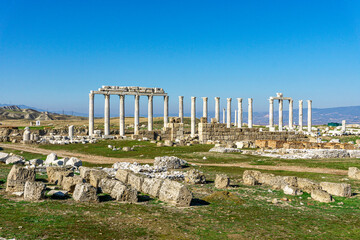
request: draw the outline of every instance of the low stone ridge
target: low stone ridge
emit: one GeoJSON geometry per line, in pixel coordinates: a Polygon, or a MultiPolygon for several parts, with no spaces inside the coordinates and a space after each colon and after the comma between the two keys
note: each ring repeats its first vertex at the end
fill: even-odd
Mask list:
{"type": "Polygon", "coordinates": [[[35,181],[36,173],[35,174],[35,169],[27,169],[26,167],[19,165],[13,165],[8,175],[7,180],[6,191],[9,192],[20,192],[24,191],[24,187],[26,182],[29,181],[35,181]]]}
{"type": "Polygon", "coordinates": [[[227,188],[228,187],[230,183],[230,179],[227,175],[223,174],[216,174],[215,181],[215,187],[219,189],[227,188]]]}
{"type": "Polygon", "coordinates": [[[154,166],[160,168],[175,169],[179,169],[184,167],[187,166],[188,162],[184,160],[177,157],[171,156],[164,156],[162,157],[155,157],[154,162],[154,166]]]}
{"type": "Polygon", "coordinates": [[[98,202],[99,200],[97,194],[97,189],[90,184],[88,183],[81,183],[76,185],[73,195],[73,199],[76,201],[81,202],[98,202]]]}
{"type": "Polygon", "coordinates": [[[24,200],[29,201],[36,201],[44,198],[44,195],[46,188],[45,184],[41,182],[28,181],[25,183],[24,192],[24,200]]]}

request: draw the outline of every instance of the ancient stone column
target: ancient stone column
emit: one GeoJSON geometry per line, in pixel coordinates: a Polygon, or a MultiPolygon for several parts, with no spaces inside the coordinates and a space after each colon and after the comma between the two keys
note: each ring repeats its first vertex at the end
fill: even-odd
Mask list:
{"type": "Polygon", "coordinates": [[[279,101],[279,131],[282,131],[283,129],[283,101],[281,98],[279,101]]]}
{"type": "Polygon", "coordinates": [[[227,98],[227,120],[226,118],[227,122],[226,122],[227,124],[227,128],[230,128],[231,126],[231,104],[232,98],[227,98]]]}
{"type": "Polygon", "coordinates": [[[312,130],[311,131],[312,127],[312,100],[308,100],[308,132],[311,132],[312,130]]]}
{"type": "Polygon", "coordinates": [[[134,134],[137,135],[139,134],[139,100],[140,96],[139,95],[135,95],[135,99],[134,112],[134,134]]]}
{"type": "Polygon", "coordinates": [[[153,97],[154,96],[150,95],[148,97],[148,131],[152,131],[153,129],[153,97]]]}
{"type": "Polygon", "coordinates": [[[179,118],[181,119],[181,123],[183,123],[183,111],[184,109],[183,104],[183,100],[184,96],[179,96],[179,118]]]}
{"type": "Polygon", "coordinates": [[[226,121],[226,110],[227,109],[223,108],[223,122],[225,125],[226,121]]]}
{"type": "Polygon", "coordinates": [[[242,98],[237,98],[238,102],[238,118],[237,127],[240,128],[242,127],[243,110],[242,107],[242,98]]]}
{"type": "Polygon", "coordinates": [[[252,98],[248,98],[248,128],[252,128],[253,126],[253,100],[252,98]]]}
{"type": "Polygon", "coordinates": [[[104,115],[104,135],[106,136],[110,135],[110,95],[108,94],[104,94],[105,98],[104,115]]]}
{"type": "Polygon", "coordinates": [[[299,131],[303,131],[303,100],[299,100],[299,131]]]}
{"type": "Polygon", "coordinates": [[[342,132],[345,133],[346,131],[346,120],[342,120],[342,132]]]}
{"type": "Polygon", "coordinates": [[[72,124],[70,127],[69,125],[68,136],[71,140],[72,139],[74,135],[74,127],[72,124]]]}
{"type": "Polygon", "coordinates": [[[31,134],[30,129],[29,127],[25,127],[25,130],[23,134],[23,141],[24,143],[28,143],[30,140],[30,136],[31,134]]]}
{"type": "Polygon", "coordinates": [[[220,97],[215,97],[215,118],[217,123],[221,122],[220,121],[220,97]]]}
{"type": "Polygon", "coordinates": [[[164,129],[168,128],[167,127],[169,116],[169,96],[164,96],[164,129]]]}
{"type": "Polygon", "coordinates": [[[202,98],[203,100],[203,117],[208,118],[208,97],[204,97],[202,98]]]}
{"type": "Polygon", "coordinates": [[[191,137],[195,138],[196,126],[196,97],[191,97],[191,137]]]}
{"type": "Polygon", "coordinates": [[[293,100],[291,100],[293,99],[289,100],[289,129],[292,130],[293,130],[293,100]]]}
{"type": "Polygon", "coordinates": [[[237,117],[237,110],[235,110],[234,113],[235,120],[234,121],[234,126],[237,126],[238,122],[237,117]]]}
{"type": "Polygon", "coordinates": [[[119,95],[120,100],[119,117],[119,135],[121,136],[125,136],[125,95],[119,95]]]}
{"type": "Polygon", "coordinates": [[[272,131],[274,130],[274,99],[271,97],[270,96],[269,103],[269,130],[272,131]]]}
{"type": "Polygon", "coordinates": [[[92,136],[94,132],[94,95],[92,91],[91,91],[89,95],[89,136],[92,136]]]}

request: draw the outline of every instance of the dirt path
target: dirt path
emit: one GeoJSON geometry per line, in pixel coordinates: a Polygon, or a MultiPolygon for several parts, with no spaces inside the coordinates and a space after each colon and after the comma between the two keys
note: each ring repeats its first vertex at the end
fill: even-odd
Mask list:
{"type": "MultiPolygon", "coordinates": [[[[343,170],[324,168],[314,168],[295,166],[279,166],[257,165],[251,165],[247,163],[218,164],[216,163],[194,163],[189,161],[189,163],[201,166],[209,166],[230,167],[234,167],[254,169],[269,170],[278,170],[298,172],[306,172],[327,174],[342,175],[347,175],[347,171],[343,170]]],[[[112,164],[116,162],[132,162],[145,163],[153,163],[153,159],[144,159],[122,158],[115,158],[93,155],[79,153],[62,150],[57,150],[56,154],[61,157],[77,157],[82,160],[88,162],[98,164],[112,164]]],[[[55,151],[40,148],[33,146],[29,145],[15,144],[4,144],[0,143],[0,147],[4,148],[17,150],[40,154],[47,155],[55,151]]]]}

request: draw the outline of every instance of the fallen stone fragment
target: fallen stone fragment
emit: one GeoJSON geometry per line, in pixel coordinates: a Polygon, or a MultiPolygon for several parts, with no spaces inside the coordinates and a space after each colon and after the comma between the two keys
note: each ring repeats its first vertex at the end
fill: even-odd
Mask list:
{"type": "Polygon", "coordinates": [[[42,165],[44,161],[40,159],[33,159],[29,161],[31,165],[37,166],[42,165]]]}
{"type": "Polygon", "coordinates": [[[299,189],[298,188],[291,186],[287,185],[283,188],[284,194],[288,195],[292,195],[297,196],[297,195],[301,195],[304,193],[299,189]]]}
{"type": "Polygon", "coordinates": [[[90,178],[89,180],[90,184],[96,188],[98,188],[99,184],[101,180],[101,179],[106,178],[110,177],[109,176],[107,173],[101,170],[97,170],[93,169],[94,170],[90,171],[90,178]]]}
{"type": "Polygon", "coordinates": [[[61,185],[62,183],[63,178],[66,177],[73,176],[74,173],[73,172],[70,168],[66,167],[52,166],[50,166],[46,168],[46,171],[48,176],[48,180],[49,184],[54,184],[61,185]]]}
{"type": "Polygon", "coordinates": [[[195,184],[202,184],[206,183],[206,179],[203,173],[196,169],[192,169],[186,173],[185,180],[186,183],[195,184]]]}
{"type": "Polygon", "coordinates": [[[356,167],[349,167],[348,173],[348,177],[351,178],[355,179],[360,180],[360,170],[356,167]]]}
{"type": "Polygon", "coordinates": [[[116,178],[117,179],[124,183],[125,184],[127,184],[128,180],[128,178],[130,171],[128,170],[118,169],[115,176],[116,178]]]}
{"type": "Polygon", "coordinates": [[[104,193],[111,194],[112,190],[116,184],[117,182],[118,184],[119,180],[107,178],[104,178],[100,180],[99,185],[100,192],[104,193]]]}
{"type": "Polygon", "coordinates": [[[49,197],[56,199],[64,199],[68,196],[68,192],[67,191],[57,190],[53,190],[49,191],[46,195],[49,197]]]}
{"type": "Polygon", "coordinates": [[[13,165],[8,175],[6,185],[6,191],[9,192],[20,192],[24,191],[25,183],[28,181],[35,181],[36,174],[35,173],[35,169],[28,169],[23,166],[19,165],[13,165]]]}
{"type": "Polygon", "coordinates": [[[57,157],[56,153],[52,153],[48,155],[44,163],[46,165],[51,165],[53,164],[56,159],[57,161],[57,157]]]}
{"type": "Polygon", "coordinates": [[[73,199],[76,201],[81,202],[98,202],[97,189],[90,184],[88,183],[81,183],[76,185],[73,195],[73,199]]]}
{"type": "Polygon", "coordinates": [[[46,189],[46,185],[44,183],[40,182],[27,181],[25,184],[24,191],[24,200],[29,201],[36,201],[44,198],[44,194],[46,189]]]}
{"type": "Polygon", "coordinates": [[[311,198],[315,200],[316,201],[328,203],[332,201],[332,198],[330,194],[322,190],[316,189],[311,192],[311,198]]]}
{"type": "Polygon", "coordinates": [[[141,191],[143,182],[144,181],[144,177],[139,175],[137,175],[133,173],[129,173],[128,178],[128,179],[127,183],[133,187],[134,188],[138,190],[136,191],[141,191]]]}
{"type": "Polygon", "coordinates": [[[66,163],[65,165],[69,166],[73,166],[78,167],[82,166],[82,161],[79,159],[75,157],[71,157],[66,163]]]}
{"type": "Polygon", "coordinates": [[[70,192],[74,192],[75,188],[76,185],[78,184],[85,183],[85,181],[82,177],[78,175],[73,175],[75,176],[64,177],[62,181],[62,186],[64,190],[70,192]]]}
{"type": "Polygon", "coordinates": [[[9,157],[9,154],[7,153],[0,152],[0,162],[1,162],[5,163],[7,158],[9,157]]]}
{"type": "Polygon", "coordinates": [[[118,181],[113,188],[111,192],[110,196],[116,200],[122,202],[128,202],[133,203],[138,201],[137,195],[137,191],[136,189],[122,183],[123,182],[118,181]]]}
{"type": "Polygon", "coordinates": [[[176,206],[183,207],[190,206],[190,205],[192,198],[192,194],[185,185],[182,184],[178,182],[166,179],[165,179],[161,187],[159,194],[159,199],[162,201],[170,203],[175,205],[176,206]]]}
{"type": "Polygon", "coordinates": [[[230,182],[230,180],[228,176],[223,174],[217,174],[215,180],[215,187],[219,189],[226,188],[229,186],[230,182]]]}
{"type": "Polygon", "coordinates": [[[14,192],[11,194],[18,197],[22,197],[24,194],[24,192],[14,192]]]}
{"type": "Polygon", "coordinates": [[[297,180],[298,188],[302,190],[303,191],[310,193],[314,190],[318,190],[321,189],[320,184],[305,178],[298,178],[297,180]]]}
{"type": "Polygon", "coordinates": [[[332,195],[344,197],[350,197],[351,195],[351,186],[350,184],[340,183],[322,182],[321,181],[320,185],[322,189],[332,195]]]}
{"type": "Polygon", "coordinates": [[[159,194],[163,181],[162,179],[152,178],[144,178],[142,185],[141,193],[142,192],[148,194],[153,197],[158,198],[159,196],[159,194]]]}
{"type": "Polygon", "coordinates": [[[23,164],[25,162],[23,158],[19,156],[13,155],[8,157],[7,157],[5,161],[6,164],[23,164]]]}
{"type": "Polygon", "coordinates": [[[185,167],[187,164],[188,163],[184,160],[177,157],[171,156],[165,156],[161,157],[155,157],[154,162],[154,166],[160,168],[164,167],[168,169],[177,169],[185,167]]]}

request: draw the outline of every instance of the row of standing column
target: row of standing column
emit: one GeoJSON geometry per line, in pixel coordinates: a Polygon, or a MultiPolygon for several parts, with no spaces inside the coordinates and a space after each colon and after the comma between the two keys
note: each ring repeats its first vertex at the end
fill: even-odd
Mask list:
{"type": "MultiPolygon", "coordinates": [[[[270,97],[269,101],[270,105],[269,106],[269,126],[270,130],[274,131],[274,99],[270,97]]],[[[284,130],[283,129],[283,100],[279,99],[279,122],[278,126],[280,131],[284,130]]],[[[312,124],[312,102],[311,100],[307,100],[308,104],[308,132],[311,132],[312,124]]],[[[289,100],[289,130],[293,130],[294,126],[293,125],[293,99],[289,100]]],[[[299,100],[299,130],[302,131],[303,129],[303,100],[299,100]]]]}
{"type": "MultiPolygon", "coordinates": [[[[104,115],[104,136],[110,135],[110,94],[104,94],[105,98],[104,115]]],[[[119,95],[120,100],[119,117],[119,132],[120,136],[125,136],[125,95],[119,95]]],[[[89,95],[89,135],[92,135],[94,132],[94,93],[91,92],[89,95]]],[[[139,104],[140,96],[135,94],[134,115],[134,133],[136,136],[139,132],[139,104]]],[[[153,130],[153,95],[148,95],[148,130],[151,131],[153,130]]],[[[166,128],[168,121],[168,113],[169,115],[168,106],[168,101],[169,97],[164,95],[164,128],[166,128]]]]}

